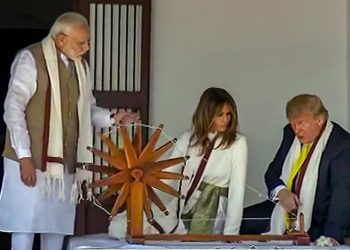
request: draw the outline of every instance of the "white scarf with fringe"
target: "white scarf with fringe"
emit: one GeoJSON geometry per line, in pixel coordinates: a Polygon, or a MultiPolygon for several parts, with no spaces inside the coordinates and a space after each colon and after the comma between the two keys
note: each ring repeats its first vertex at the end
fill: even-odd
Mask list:
{"type": "MultiPolygon", "coordinates": [[[[311,156],[302,184],[299,198],[301,205],[298,209],[297,213],[298,217],[296,223],[296,229],[299,230],[299,214],[303,211],[304,219],[305,231],[308,231],[311,225],[312,214],[318,178],[318,173],[321,157],[333,128],[333,124],[328,120],[326,126],[311,156]]],[[[301,151],[301,142],[295,137],[293,142],[284,162],[281,177],[284,183],[287,183],[292,167],[297,158],[298,158],[301,151]]],[[[285,216],[285,211],[279,203],[275,207],[271,216],[270,231],[266,234],[282,234],[286,231],[285,216]]]]}
{"type": "MultiPolygon", "coordinates": [[[[63,133],[62,122],[61,105],[60,84],[57,53],[54,41],[49,35],[42,40],[42,46],[51,85],[51,101],[49,129],[48,148],[47,154],[51,157],[56,157],[63,158],[63,133]]],[[[85,147],[93,145],[93,140],[91,116],[91,107],[92,93],[90,84],[89,67],[85,61],[85,68],[80,60],[76,59],[74,62],[79,84],[79,93],[78,106],[79,133],[77,149],[77,162],[82,163],[93,163],[93,154],[85,147]]],[[[59,191],[58,195],[60,200],[64,200],[64,164],[52,162],[47,162],[47,168],[43,175],[44,179],[43,183],[42,190],[46,195],[51,196],[55,190],[57,184],[59,191]]],[[[76,178],[75,182],[72,188],[72,192],[71,201],[75,201],[79,195],[79,189],[80,185],[83,180],[91,181],[93,173],[77,169],[76,178]]]]}

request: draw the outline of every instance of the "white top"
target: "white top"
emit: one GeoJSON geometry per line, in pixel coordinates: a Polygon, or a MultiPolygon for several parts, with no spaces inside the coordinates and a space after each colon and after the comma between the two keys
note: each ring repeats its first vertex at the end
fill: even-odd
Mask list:
{"type": "MultiPolygon", "coordinates": [[[[16,57],[11,67],[11,76],[8,91],[4,105],[4,120],[9,130],[12,146],[17,154],[18,158],[31,157],[30,143],[30,139],[26,124],[25,115],[25,108],[32,97],[35,93],[37,85],[36,81],[37,79],[37,73],[35,60],[32,54],[28,49],[23,49],[16,57]]],[[[110,118],[110,111],[96,106],[95,99],[93,99],[91,108],[92,112],[92,121],[95,126],[100,127],[107,127],[112,125],[110,118]]],[[[61,58],[68,67],[68,60],[66,56],[61,53],[61,58]]]]}
{"type": "MultiPolygon", "coordinates": [[[[238,234],[240,227],[243,211],[244,196],[245,188],[247,164],[247,145],[246,138],[242,135],[238,134],[235,142],[229,147],[224,149],[222,147],[215,149],[220,143],[220,138],[216,142],[214,148],[208,160],[205,170],[199,183],[202,181],[216,186],[225,188],[228,187],[229,191],[228,196],[226,213],[226,217],[223,234],[238,234]]],[[[198,147],[193,148],[193,147],[188,148],[190,132],[185,132],[179,139],[176,144],[172,157],[184,156],[187,153],[190,157],[184,169],[183,174],[188,176],[190,180],[184,180],[181,188],[181,192],[183,195],[187,195],[188,190],[199,165],[203,155],[198,155],[199,150],[198,147]]],[[[176,165],[166,171],[181,172],[182,165],[176,165]]],[[[195,199],[193,194],[185,207],[191,206],[191,200],[195,199]]]]}

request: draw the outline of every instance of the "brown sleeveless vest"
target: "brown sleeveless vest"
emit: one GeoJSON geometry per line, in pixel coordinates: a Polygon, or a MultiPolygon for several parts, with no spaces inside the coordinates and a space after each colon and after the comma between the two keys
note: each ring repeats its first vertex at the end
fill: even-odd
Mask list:
{"type": "MultiPolygon", "coordinates": [[[[62,121],[63,131],[63,143],[64,161],[69,173],[74,173],[75,169],[77,152],[78,128],[78,119],[77,104],[79,96],[79,88],[76,71],[74,67],[74,63],[70,63],[71,67],[66,67],[59,54],[58,55],[58,64],[60,84],[62,121]]],[[[31,151],[34,162],[37,169],[42,169],[42,158],[43,138],[44,124],[45,102],[46,92],[50,82],[42,47],[40,42],[27,47],[34,57],[36,63],[37,75],[37,82],[36,91],[26,107],[25,111],[26,121],[31,143],[31,151]]],[[[3,156],[13,160],[18,161],[17,156],[11,145],[9,132],[7,130],[3,156]]]]}

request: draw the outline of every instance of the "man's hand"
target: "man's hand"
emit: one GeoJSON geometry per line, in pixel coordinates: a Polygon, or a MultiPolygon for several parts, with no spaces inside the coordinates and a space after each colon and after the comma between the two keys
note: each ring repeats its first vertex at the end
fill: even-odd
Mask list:
{"type": "Polygon", "coordinates": [[[335,239],[331,237],[329,237],[330,240],[332,244],[332,246],[340,246],[340,243],[335,239]]]}
{"type": "Polygon", "coordinates": [[[114,115],[115,124],[117,125],[121,123],[125,125],[126,125],[137,122],[139,120],[139,116],[138,113],[132,112],[122,111],[118,111],[120,112],[116,112],[114,115]]]}
{"type": "Polygon", "coordinates": [[[19,159],[20,169],[20,173],[21,179],[24,184],[28,186],[35,186],[36,182],[36,174],[33,159],[30,157],[25,157],[27,158],[23,158],[19,159]]]}
{"type": "Polygon", "coordinates": [[[286,211],[291,212],[294,210],[297,210],[300,204],[300,202],[296,194],[293,193],[286,189],[283,189],[278,192],[277,196],[279,199],[280,204],[286,211]]]}
{"type": "Polygon", "coordinates": [[[322,235],[323,236],[321,236],[317,239],[315,241],[315,245],[319,247],[326,247],[339,246],[340,244],[337,240],[331,237],[327,237],[322,235]]]}

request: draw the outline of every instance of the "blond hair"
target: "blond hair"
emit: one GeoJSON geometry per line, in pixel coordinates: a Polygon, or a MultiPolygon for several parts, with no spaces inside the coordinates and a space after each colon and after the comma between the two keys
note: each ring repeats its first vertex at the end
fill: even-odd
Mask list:
{"type": "Polygon", "coordinates": [[[318,96],[309,94],[302,94],[294,97],[289,101],[288,102],[286,106],[286,115],[288,119],[292,117],[296,117],[302,114],[307,112],[311,113],[314,117],[318,117],[322,116],[323,118],[328,119],[328,112],[326,108],[324,106],[321,100],[318,96]]]}
{"type": "Polygon", "coordinates": [[[55,21],[50,30],[50,36],[55,39],[59,33],[69,34],[72,28],[80,26],[88,26],[88,22],[86,18],[82,15],[76,12],[66,12],[59,16],[55,21]]]}

